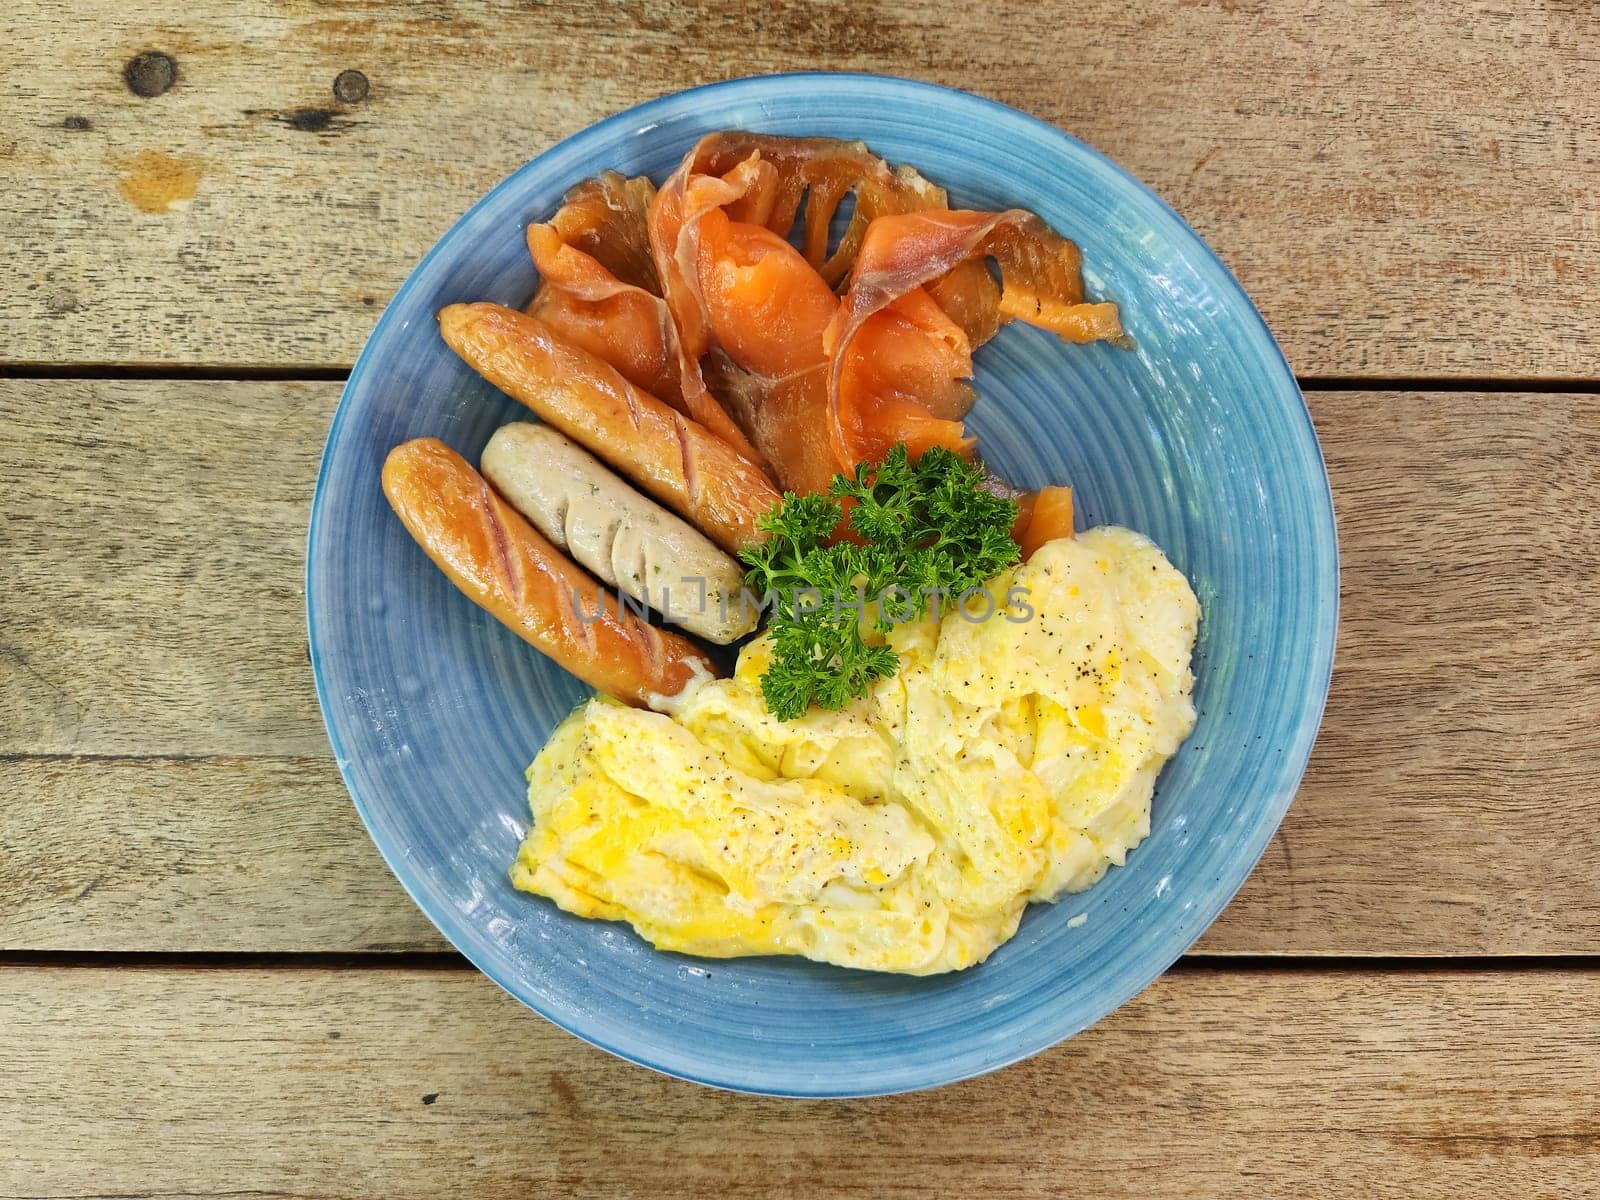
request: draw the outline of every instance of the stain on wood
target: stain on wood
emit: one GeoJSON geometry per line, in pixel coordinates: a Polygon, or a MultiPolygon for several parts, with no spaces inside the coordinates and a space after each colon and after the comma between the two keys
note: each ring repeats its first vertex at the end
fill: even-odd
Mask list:
{"type": "Polygon", "coordinates": [[[142,212],[149,214],[163,214],[186,209],[196,194],[202,174],[201,165],[197,159],[179,157],[152,150],[146,150],[120,162],[120,174],[116,185],[120,194],[142,212]]]}
{"type": "Polygon", "coordinates": [[[93,128],[89,118],[79,115],[72,115],[64,118],[61,124],[64,129],[71,131],[87,131],[93,128]]]}
{"type": "Polygon", "coordinates": [[[245,117],[262,118],[296,131],[320,135],[336,136],[354,128],[360,123],[332,109],[312,106],[305,106],[284,110],[267,110],[253,109],[245,110],[245,117]]]}
{"type": "Polygon", "coordinates": [[[562,1109],[572,1112],[579,1111],[581,1107],[577,1092],[566,1072],[559,1070],[552,1070],[548,1077],[548,1084],[552,1093],[558,1100],[562,1109]]]}
{"type": "Polygon", "coordinates": [[[283,122],[291,128],[307,132],[317,133],[325,131],[332,123],[337,114],[325,108],[297,108],[286,115],[283,122]]]}
{"type": "Polygon", "coordinates": [[[370,84],[366,75],[358,69],[347,69],[338,74],[333,83],[333,93],[337,101],[344,104],[352,104],[364,101],[369,94],[370,84]]]}
{"type": "Polygon", "coordinates": [[[169,55],[159,51],[144,51],[130,58],[123,67],[123,79],[129,90],[141,98],[154,98],[167,92],[178,80],[178,68],[176,60],[169,55]]]}

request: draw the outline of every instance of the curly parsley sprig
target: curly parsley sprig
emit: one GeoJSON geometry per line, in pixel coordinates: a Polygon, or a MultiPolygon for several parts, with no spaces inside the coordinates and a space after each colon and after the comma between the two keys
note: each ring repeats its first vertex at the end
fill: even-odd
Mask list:
{"type": "Polygon", "coordinates": [[[922,619],[934,597],[958,597],[1020,560],[1020,549],[1011,534],[1018,505],[984,488],[984,471],[947,449],[932,447],[914,461],[900,443],[880,463],[859,465],[853,475],[835,475],[827,494],[789,494],[759,522],[769,540],[742,553],[749,588],[775,605],[770,625],[774,656],[760,683],[768,709],[781,720],[794,720],[813,704],[836,710],[898,668],[898,656],[880,638],[898,622],[922,619]],[[849,528],[860,541],[834,539],[847,511],[849,528]]]}

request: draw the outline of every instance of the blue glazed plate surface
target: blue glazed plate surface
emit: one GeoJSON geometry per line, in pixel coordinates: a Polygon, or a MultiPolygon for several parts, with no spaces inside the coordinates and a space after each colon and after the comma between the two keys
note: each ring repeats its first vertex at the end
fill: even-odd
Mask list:
{"type": "Polygon", "coordinates": [[[491,191],[426,255],[388,307],[355,367],[331,426],[313,505],[306,577],[310,644],[320,701],[341,772],[376,844],[418,905],[468,958],[515,997],[564,1028],[627,1059],[708,1085],[795,1096],[853,1096],[936,1086],[1009,1064],[1083,1030],[1147,986],[1208,927],[1258,860],[1296,792],[1321,716],[1331,670],[1338,594],[1335,529],[1326,476],[1311,423],[1293,377],[1251,302],[1209,248],[1161,201],[1109,160],[1055,129],[990,100],[899,79],[852,75],[793,75],[739,80],[662,98],[603,121],[542,154],[491,191]],[[1018,935],[978,969],[930,980],[851,972],[794,959],[697,960],[655,951],[624,926],[582,921],[510,888],[506,874],[528,821],[522,770],[586,689],[461,597],[411,542],[382,497],[378,471],[389,448],[412,436],[437,435],[475,462],[492,430],[527,413],[478,378],[441,343],[433,314],[455,300],[525,304],[535,284],[522,230],[552,212],[568,187],[606,167],[662,178],[702,133],[723,128],[854,138],[945,185],[956,208],[1030,208],[1082,245],[1090,293],[1117,300],[1137,349],[1064,346],[1045,333],[1013,324],[976,355],[980,400],[969,422],[996,471],[1018,484],[1071,483],[1081,526],[1114,522],[1149,534],[1192,581],[1205,612],[1195,662],[1198,728],[1159,780],[1150,838],[1091,891],[1029,910],[1018,935]]]}

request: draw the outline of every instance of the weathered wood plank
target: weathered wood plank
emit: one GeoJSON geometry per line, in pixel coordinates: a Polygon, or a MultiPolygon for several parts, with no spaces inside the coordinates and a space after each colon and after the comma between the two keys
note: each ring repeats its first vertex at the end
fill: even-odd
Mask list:
{"type": "Polygon", "coordinates": [[[1600,134],[1590,98],[1600,87],[1600,16],[1583,0],[1441,6],[1270,0],[930,4],[905,0],[838,0],[815,4],[562,4],[525,7],[484,0],[392,14],[355,0],[189,5],[170,0],[136,6],[22,0],[0,36],[0,185],[7,199],[0,244],[9,279],[0,292],[0,361],[66,363],[349,364],[393,289],[436,236],[486,188],[555,140],[614,110],[664,92],[733,75],[812,67],[889,71],[982,91],[1069,129],[1124,163],[1182,210],[1241,276],[1303,375],[1597,378],[1592,306],[1600,288],[1593,196],[1600,191],[1600,134]],[[125,82],[129,60],[151,50],[171,57],[177,78],[163,93],[165,63],[151,57],[125,82]],[[364,72],[363,88],[332,81],[350,69],[364,72]]]}
{"type": "Polygon", "coordinates": [[[327,384],[0,382],[0,537],[6,552],[6,587],[0,610],[0,753],[326,755],[328,748],[312,690],[303,605],[304,551],[310,501],[322,444],[340,388],[327,384]]]}
{"type": "Polygon", "coordinates": [[[480,975],[464,972],[87,968],[10,968],[0,995],[0,1124],[7,1132],[0,1197],[247,1195],[315,1199],[436,1195],[695,1198],[710,1196],[1038,1197],[1403,1196],[1418,1200],[1476,1195],[1588,1197],[1600,1165],[1600,1130],[1592,1088],[1600,1070],[1600,975],[1592,971],[1403,974],[1176,971],[1095,1029],[1020,1066],[928,1094],[851,1102],[790,1102],[731,1095],[664,1078],[590,1048],[524,1011],[480,975]]]}
{"type": "Polygon", "coordinates": [[[0,786],[5,798],[5,836],[0,841],[0,948],[131,952],[448,950],[447,945],[392,877],[355,813],[331,758],[27,758],[0,763],[0,786]]]}
{"type": "MultiPolygon", "coordinates": [[[[0,777],[10,833],[0,866],[0,947],[14,949],[337,950],[440,945],[367,846],[328,757],[305,658],[300,588],[305,520],[320,436],[336,396],[335,385],[0,382],[0,478],[18,482],[0,495],[9,579],[0,603],[0,777]]],[[[1345,591],[1339,659],[1327,719],[1307,781],[1273,849],[1201,948],[1216,953],[1387,954],[1562,954],[1600,951],[1600,909],[1593,864],[1600,856],[1600,736],[1591,717],[1600,674],[1600,400],[1593,396],[1316,393],[1312,396],[1339,508],[1345,591]]]]}

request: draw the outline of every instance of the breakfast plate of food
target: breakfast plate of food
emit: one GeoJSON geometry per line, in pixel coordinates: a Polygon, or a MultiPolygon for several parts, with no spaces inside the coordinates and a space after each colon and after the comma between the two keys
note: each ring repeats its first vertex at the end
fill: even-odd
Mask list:
{"type": "Polygon", "coordinates": [[[1247,297],[1202,241],[1152,193],[1082,143],[1006,107],[949,89],[868,75],[800,75],[739,80],[666,97],[603,121],[542,154],[485,196],[425,257],[387,308],[351,376],[330,431],[313,505],[306,584],[313,669],[338,765],[378,848],[421,908],[468,958],[520,1000],[573,1033],[633,1061],[715,1086],[797,1096],[862,1095],[934,1086],[1015,1062],[1097,1021],[1159,975],[1217,916],[1265,849],[1303,774],[1328,688],[1337,610],[1337,553],[1326,473],[1295,380],[1247,297]]]}

